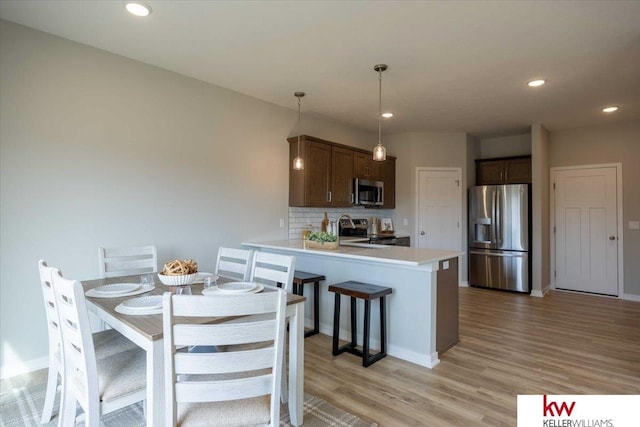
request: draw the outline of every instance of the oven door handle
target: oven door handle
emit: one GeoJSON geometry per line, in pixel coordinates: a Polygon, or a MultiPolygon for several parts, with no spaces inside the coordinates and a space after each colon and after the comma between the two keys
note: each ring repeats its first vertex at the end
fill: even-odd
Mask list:
{"type": "Polygon", "coordinates": [[[384,245],[397,245],[397,238],[383,238],[381,239],[369,240],[369,244],[384,245]]]}

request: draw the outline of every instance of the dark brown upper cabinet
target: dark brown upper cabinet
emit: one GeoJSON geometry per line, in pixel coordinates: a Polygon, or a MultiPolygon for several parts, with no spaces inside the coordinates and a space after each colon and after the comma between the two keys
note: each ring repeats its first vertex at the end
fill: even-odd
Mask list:
{"type": "Polygon", "coordinates": [[[383,181],[385,185],[384,204],[381,208],[395,208],[395,157],[388,156],[387,160],[383,162],[373,161],[371,152],[305,135],[300,135],[300,154],[304,160],[304,169],[299,171],[293,169],[292,163],[298,152],[298,136],[287,139],[290,146],[289,173],[289,206],[302,207],[352,207],[354,202],[353,185],[354,178],[362,178],[383,181]]]}
{"type": "Polygon", "coordinates": [[[335,146],[330,142],[307,136],[300,136],[300,154],[304,160],[304,170],[293,170],[293,159],[297,156],[298,144],[298,137],[289,138],[290,148],[290,155],[289,166],[290,170],[289,189],[289,206],[308,207],[350,207],[353,199],[352,183],[353,173],[353,153],[348,150],[335,146]]]}
{"type": "Polygon", "coordinates": [[[396,159],[389,156],[387,156],[387,160],[380,162],[376,162],[378,165],[378,180],[384,182],[384,196],[383,205],[379,208],[388,209],[395,209],[395,177],[396,167],[395,165],[396,159]]]}
{"type": "Polygon", "coordinates": [[[520,156],[516,157],[512,157],[488,159],[482,159],[476,160],[476,185],[489,185],[510,184],[531,183],[531,156],[520,156]]]}
{"type": "Polygon", "coordinates": [[[373,158],[372,153],[367,153],[356,152],[354,155],[354,178],[359,178],[373,180],[379,180],[379,161],[374,161],[373,158]]]}

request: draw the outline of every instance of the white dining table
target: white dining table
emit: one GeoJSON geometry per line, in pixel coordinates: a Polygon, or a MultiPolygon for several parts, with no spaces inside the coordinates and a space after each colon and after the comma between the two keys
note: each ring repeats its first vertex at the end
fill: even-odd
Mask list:
{"type": "MultiPolygon", "coordinates": [[[[146,351],[146,365],[147,389],[146,408],[147,426],[165,426],[165,419],[163,332],[162,314],[141,315],[125,315],[114,310],[124,300],[134,297],[99,298],[87,296],[88,308],[100,319],[146,351]]],[[[304,348],[304,305],[305,297],[288,293],[286,316],[289,320],[289,351],[288,366],[289,370],[288,395],[282,395],[282,403],[288,403],[290,417],[292,425],[299,426],[303,423],[304,348]]],[[[121,283],[140,283],[140,275],[80,281],[86,291],[106,284],[121,283]]],[[[167,291],[176,290],[162,284],[156,279],[155,289],[142,295],[160,295],[167,291]]],[[[191,289],[193,294],[201,294],[203,284],[192,284],[191,289]]],[[[231,280],[220,278],[219,283],[231,280]]],[[[202,322],[211,321],[204,318],[202,322]]]]}

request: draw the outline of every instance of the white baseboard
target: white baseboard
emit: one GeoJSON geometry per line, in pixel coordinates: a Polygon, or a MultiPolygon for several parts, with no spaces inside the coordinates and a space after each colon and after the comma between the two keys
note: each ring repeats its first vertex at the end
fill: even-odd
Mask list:
{"type": "Polygon", "coordinates": [[[422,366],[426,367],[430,369],[436,366],[440,361],[437,354],[439,353],[435,352],[428,356],[401,348],[392,346],[389,346],[387,353],[391,356],[422,366]]]}
{"type": "MultiPolygon", "coordinates": [[[[593,295],[611,298],[616,298],[629,301],[640,302],[640,295],[632,294],[622,294],[620,297],[593,294],[593,295]]],[[[550,288],[563,292],[573,292],[575,291],[561,289],[559,290],[555,288],[555,285],[550,285],[550,288]]]]}
{"type": "Polygon", "coordinates": [[[469,286],[469,285],[468,281],[460,281],[459,283],[459,287],[462,288],[468,288],[469,286]]]}
{"type": "MultiPolygon", "coordinates": [[[[387,350],[388,355],[422,366],[429,368],[433,368],[440,362],[438,356],[437,352],[435,352],[429,356],[406,349],[406,348],[388,345],[387,350]]],[[[325,323],[320,323],[320,333],[333,337],[333,327],[325,323]]],[[[340,333],[340,339],[346,341],[351,341],[351,336],[350,331],[341,328],[340,333]]],[[[380,340],[372,336],[370,339],[370,348],[375,350],[380,348],[380,340]]],[[[360,332],[357,337],[360,344],[362,341],[362,335],[360,332]]]]}
{"type": "Polygon", "coordinates": [[[46,356],[41,358],[35,359],[29,361],[25,361],[19,364],[0,366],[0,379],[4,380],[4,379],[36,371],[41,369],[48,368],[49,358],[46,356]]]}
{"type": "Polygon", "coordinates": [[[621,298],[625,300],[640,302],[640,295],[630,294],[623,294],[621,298]]]}

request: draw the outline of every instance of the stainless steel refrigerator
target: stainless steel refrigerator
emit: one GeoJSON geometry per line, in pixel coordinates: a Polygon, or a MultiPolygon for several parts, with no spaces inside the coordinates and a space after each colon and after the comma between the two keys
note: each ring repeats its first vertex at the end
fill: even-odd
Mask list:
{"type": "Polygon", "coordinates": [[[514,184],[510,185],[492,185],[472,187],[469,191],[469,285],[530,293],[531,289],[530,243],[531,239],[530,188],[529,184],[514,184]]]}

